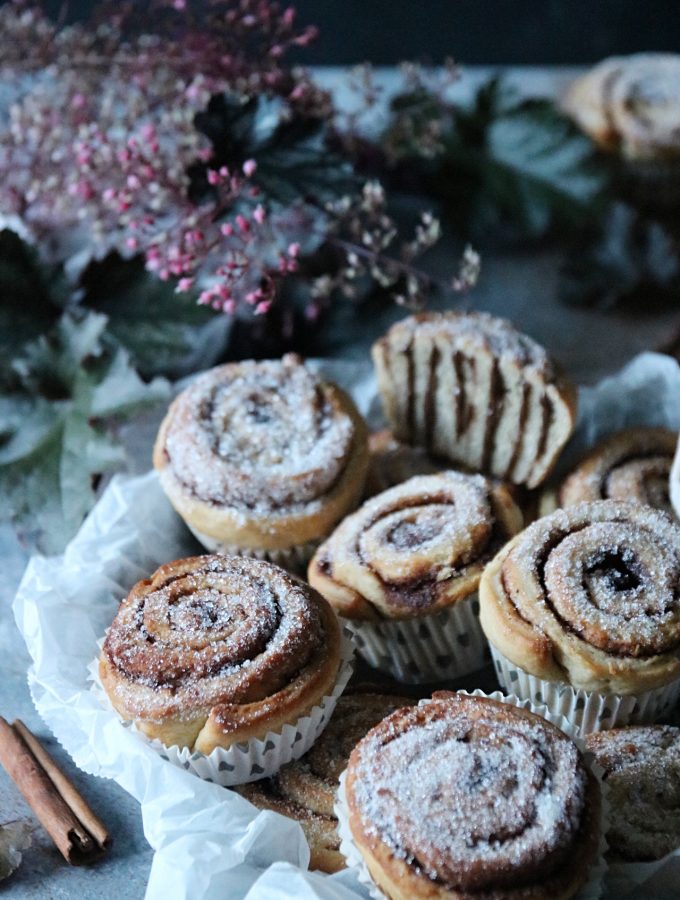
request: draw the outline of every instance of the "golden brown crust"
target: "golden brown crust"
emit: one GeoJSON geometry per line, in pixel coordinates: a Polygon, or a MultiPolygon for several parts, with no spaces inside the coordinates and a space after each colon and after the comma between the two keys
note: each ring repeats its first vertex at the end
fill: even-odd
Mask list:
{"type": "Polygon", "coordinates": [[[310,849],[309,869],[332,874],[345,868],[345,860],[339,849],[339,839],[337,833],[337,820],[333,817],[320,814],[278,795],[275,779],[265,779],[240,786],[235,790],[261,810],[270,810],[299,822],[310,849]]]}
{"type": "Polygon", "coordinates": [[[559,487],[545,493],[541,503],[541,511],[544,516],[556,508],[571,506],[581,502],[609,499],[633,502],[672,512],[669,496],[669,477],[678,437],[677,432],[661,428],[636,428],[613,433],[598,443],[567,476],[559,487]]]}
{"type": "Polygon", "coordinates": [[[480,622],[489,641],[510,661],[530,674],[550,681],[567,682],[577,688],[606,693],[635,694],[663,686],[680,677],[680,599],[676,590],[680,573],[680,529],[664,512],[614,501],[597,501],[559,510],[529,526],[502,549],[486,569],[480,584],[480,622]]]}
{"type": "Polygon", "coordinates": [[[470,596],[477,588],[484,565],[504,542],[521,528],[522,516],[506,488],[481,477],[446,470],[435,475],[417,476],[370,499],[356,512],[347,518],[319,548],[309,565],[308,580],[341,615],[354,619],[411,618],[436,612],[470,596]]]}
{"type": "Polygon", "coordinates": [[[366,426],[351,399],[343,390],[312,375],[297,357],[287,356],[281,361],[231,363],[206,372],[175,399],[161,425],[154,449],[153,461],[164,490],[178,513],[210,549],[278,552],[318,542],[361,498],[368,461],[366,426]]]}
{"type": "Polygon", "coordinates": [[[352,752],[345,781],[351,833],[377,885],[393,900],[412,898],[443,898],[464,900],[523,900],[573,896],[585,882],[598,851],[600,820],[599,787],[573,743],[559,729],[534,714],[490,699],[441,692],[419,707],[397,711],[372,730],[352,752]]]}
{"type": "Polygon", "coordinates": [[[161,567],[149,579],[138,582],[123,601],[105,639],[100,659],[100,679],[114,707],[125,720],[133,720],[143,733],[170,746],[175,744],[204,752],[279,731],[285,723],[294,723],[331,691],[340,665],[341,637],[338,619],[323,598],[302,582],[270,563],[249,559],[207,556],[179,560],[161,567]]]}
{"type": "Polygon", "coordinates": [[[448,313],[421,313],[398,322],[374,344],[372,352],[386,417],[397,440],[424,447],[430,455],[445,458],[458,465],[532,488],[545,480],[574,428],[576,411],[576,389],[567,381],[540,346],[517,330],[506,320],[479,313],[448,313]]]}
{"type": "Polygon", "coordinates": [[[343,695],[339,700],[330,723],[307,754],[283,767],[277,775],[239,788],[239,792],[259,808],[270,809],[297,820],[301,825],[310,846],[311,855],[310,868],[331,873],[345,867],[344,858],[340,852],[334,806],[340,775],[345,768],[351,751],[357,742],[376,724],[399,707],[412,705],[414,701],[406,697],[369,693],[343,695]]]}
{"type": "Polygon", "coordinates": [[[587,749],[594,754],[597,762],[604,770],[609,804],[608,857],[615,861],[635,862],[657,860],[680,847],[680,728],[664,725],[619,728],[591,734],[586,737],[587,749]]]}

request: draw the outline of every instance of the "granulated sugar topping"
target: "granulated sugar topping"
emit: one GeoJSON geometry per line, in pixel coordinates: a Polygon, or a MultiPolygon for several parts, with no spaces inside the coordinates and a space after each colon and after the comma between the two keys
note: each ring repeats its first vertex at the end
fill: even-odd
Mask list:
{"type": "Polygon", "coordinates": [[[433,880],[463,890],[479,890],[503,884],[510,874],[515,887],[536,880],[555,868],[555,863],[564,858],[581,824],[586,778],[577,748],[567,737],[538,718],[524,719],[508,706],[499,711],[498,704],[481,706],[474,697],[454,702],[434,700],[415,709],[399,711],[372,731],[351,757],[352,790],[364,827],[388,846],[396,856],[408,860],[433,880]]]}
{"type": "Polygon", "coordinates": [[[280,361],[245,362],[226,365],[205,373],[177,398],[166,433],[165,450],[176,478],[203,500],[225,506],[241,507],[257,513],[314,503],[333,486],[345,466],[356,433],[352,420],[339,403],[337,391],[307,370],[297,357],[289,356],[280,361]]]}

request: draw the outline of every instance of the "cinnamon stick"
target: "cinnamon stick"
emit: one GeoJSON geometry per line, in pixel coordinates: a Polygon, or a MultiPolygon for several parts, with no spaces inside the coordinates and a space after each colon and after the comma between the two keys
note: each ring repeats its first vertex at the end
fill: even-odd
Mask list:
{"type": "Polygon", "coordinates": [[[74,785],[63,772],[38,740],[21,720],[15,720],[12,725],[25,742],[56,788],[63,799],[102,850],[111,846],[112,840],[105,825],[93,811],[74,785]]]}
{"type": "Polygon", "coordinates": [[[70,864],[79,864],[93,858],[110,845],[111,841],[104,825],[92,811],[77,790],[23,723],[17,721],[11,727],[4,718],[0,717],[0,762],[13,780],[64,857],[70,864]]]}

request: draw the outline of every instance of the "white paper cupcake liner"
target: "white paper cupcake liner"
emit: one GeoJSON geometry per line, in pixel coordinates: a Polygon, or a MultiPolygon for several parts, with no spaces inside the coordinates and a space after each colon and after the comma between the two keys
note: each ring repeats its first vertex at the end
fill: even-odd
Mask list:
{"type": "Polygon", "coordinates": [[[312,541],[285,549],[273,550],[268,550],[252,548],[248,549],[234,545],[226,544],[197,530],[185,521],[186,525],[199,542],[210,552],[231,556],[254,558],[271,562],[285,569],[289,569],[297,573],[304,572],[306,566],[319,545],[319,541],[312,541]]]}
{"type": "Polygon", "coordinates": [[[487,642],[479,622],[477,593],[438,613],[418,618],[367,622],[345,619],[344,623],[353,633],[357,651],[370,666],[383,672],[404,683],[418,683],[459,677],[481,669],[489,660],[487,642]]]}
{"type": "MultiPolygon", "coordinates": [[[[487,697],[513,706],[531,711],[541,716],[564,731],[576,744],[586,760],[588,767],[600,784],[602,800],[601,823],[601,832],[598,855],[590,871],[588,880],[575,896],[573,900],[598,900],[603,894],[603,888],[607,867],[605,856],[608,847],[605,836],[608,829],[608,805],[606,783],[602,781],[603,770],[595,763],[593,755],[588,752],[576,729],[564,716],[554,713],[544,705],[536,704],[513,695],[505,695],[498,691],[488,694],[480,690],[457,692],[472,696],[487,697]]],[[[354,841],[349,824],[349,811],[346,797],[345,786],[347,770],[341,774],[334,809],[338,822],[337,828],[340,841],[340,851],[345,857],[348,868],[355,870],[359,881],[368,888],[370,895],[376,900],[386,900],[385,894],[380,890],[373,880],[360,851],[354,841]]],[[[419,702],[423,705],[431,701],[426,699],[419,702]]]]}
{"type": "MultiPolygon", "coordinates": [[[[167,747],[158,739],[149,739],[132,722],[120,720],[121,726],[129,729],[156,751],[162,760],[189,771],[204,780],[228,787],[258,780],[273,775],[285,764],[304,755],[311,747],[329,722],[337,702],[352,675],[354,650],[351,634],[343,628],[341,660],[334,688],[306,715],[293,724],[285,724],[280,732],[268,732],[264,739],[254,739],[236,744],[227,749],[217,747],[209,755],[176,745],[167,747]]],[[[92,688],[104,706],[113,709],[99,678],[97,657],[89,667],[92,688]]]]}
{"type": "Polygon", "coordinates": [[[545,706],[551,711],[563,716],[584,734],[629,724],[652,723],[673,709],[680,696],[680,679],[660,688],[633,695],[605,694],[577,689],[568,684],[546,681],[528,673],[511,662],[492,645],[490,645],[491,654],[497,676],[501,685],[506,692],[545,706]]]}

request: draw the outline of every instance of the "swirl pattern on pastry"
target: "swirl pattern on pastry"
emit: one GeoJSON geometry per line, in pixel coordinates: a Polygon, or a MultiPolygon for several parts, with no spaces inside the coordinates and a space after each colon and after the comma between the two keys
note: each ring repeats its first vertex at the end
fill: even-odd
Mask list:
{"type": "Polygon", "coordinates": [[[604,770],[604,778],[607,784],[610,810],[608,831],[609,857],[614,860],[633,862],[659,859],[680,847],[680,728],[664,725],[654,725],[614,729],[591,734],[586,737],[587,749],[594,754],[596,761],[604,770]]]}
{"type": "Polygon", "coordinates": [[[412,705],[413,701],[403,697],[367,693],[363,694],[345,694],[339,700],[330,723],[309,751],[301,758],[286,765],[274,777],[242,786],[238,791],[259,808],[270,809],[299,821],[310,845],[311,855],[310,867],[328,872],[337,871],[345,866],[344,858],[339,851],[339,841],[334,806],[340,775],[345,769],[351,752],[358,741],[374,726],[393,711],[403,706],[412,705]]]}
{"type": "Polygon", "coordinates": [[[449,606],[475,592],[485,564],[508,538],[521,528],[522,518],[507,489],[482,477],[446,471],[435,475],[417,476],[370,499],[356,512],[344,520],[316,553],[309,566],[308,579],[329,601],[340,614],[354,619],[410,618],[427,614],[449,606]]]}
{"type": "Polygon", "coordinates": [[[676,432],[660,428],[636,428],[609,435],[592,450],[587,455],[566,478],[558,489],[553,501],[549,499],[542,503],[543,514],[551,511],[555,504],[562,507],[603,499],[609,499],[633,502],[672,512],[669,496],[669,477],[678,436],[676,432]]]}
{"type": "Polygon", "coordinates": [[[565,734],[539,716],[491,699],[443,692],[417,707],[397,711],[373,729],[352,751],[346,782],[350,829],[374,879],[389,897],[570,897],[584,881],[597,852],[599,821],[599,790],[574,744],[565,734]]]}
{"type": "Polygon", "coordinates": [[[488,566],[480,584],[480,619],[487,638],[510,661],[531,674],[552,681],[566,681],[585,690],[631,694],[660,687],[680,677],[680,528],[665,514],[652,508],[612,501],[596,501],[560,510],[532,524],[507,545],[488,566]]]}
{"type": "Polygon", "coordinates": [[[125,719],[134,720],[141,731],[170,745],[187,746],[206,753],[252,737],[261,738],[306,714],[333,686],[340,663],[341,636],[337,618],[325,600],[306,585],[270,563],[248,559],[208,556],[183,559],[161,567],[149,579],[138,582],[122,603],[105,639],[100,660],[100,677],[114,707],[125,719]]]}
{"type": "Polygon", "coordinates": [[[274,549],[320,538],[350,509],[359,503],[367,464],[366,429],[350,398],[336,386],[325,382],[306,369],[299,358],[289,354],[280,361],[230,363],[205,372],[175,399],[161,427],[154,451],[154,464],[160,473],[162,485],[176,509],[197,532],[222,540],[222,544],[267,549],[274,549]]]}
{"type": "Polygon", "coordinates": [[[558,373],[545,351],[534,341],[515,330],[508,321],[483,314],[435,313],[415,315],[395,324],[372,348],[384,410],[396,439],[424,447],[432,456],[445,458],[472,471],[483,472],[533,489],[545,479],[575,426],[576,391],[558,373]]]}
{"type": "Polygon", "coordinates": [[[680,99],[677,86],[680,81],[680,54],[642,53],[624,57],[616,57],[605,60],[575,82],[571,87],[565,99],[565,109],[583,130],[606,149],[620,149],[626,158],[639,160],[680,155],[680,99]]]}

